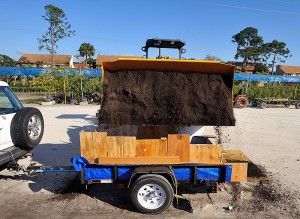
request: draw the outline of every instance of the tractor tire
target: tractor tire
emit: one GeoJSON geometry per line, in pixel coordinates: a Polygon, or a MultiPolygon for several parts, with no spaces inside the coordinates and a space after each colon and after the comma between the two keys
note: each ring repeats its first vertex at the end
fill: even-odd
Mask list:
{"type": "Polygon", "coordinates": [[[236,101],[236,105],[238,108],[242,108],[241,109],[246,107],[248,103],[248,99],[247,98],[242,96],[243,97],[239,97],[236,101]]]}
{"type": "Polygon", "coordinates": [[[12,141],[16,147],[18,147],[25,150],[31,150],[39,144],[42,138],[44,130],[44,122],[43,117],[41,113],[38,109],[30,107],[26,107],[19,110],[15,115],[12,120],[11,127],[11,135],[12,141]]]}
{"type": "Polygon", "coordinates": [[[169,207],[173,200],[174,196],[174,192],[172,187],[169,181],[164,177],[160,175],[152,174],[147,174],[139,177],[132,186],[130,194],[131,194],[131,199],[133,204],[140,212],[148,214],[156,214],[160,213],[164,211],[169,207]]]}
{"type": "Polygon", "coordinates": [[[297,102],[295,105],[296,110],[297,109],[300,109],[300,102],[297,102]]]}

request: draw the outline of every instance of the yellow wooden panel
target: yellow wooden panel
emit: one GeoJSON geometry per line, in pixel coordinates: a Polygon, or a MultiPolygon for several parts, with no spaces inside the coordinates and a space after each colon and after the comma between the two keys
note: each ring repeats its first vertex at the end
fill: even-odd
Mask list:
{"type": "Polygon", "coordinates": [[[170,156],[180,156],[183,162],[190,162],[190,135],[186,134],[169,134],[168,136],[168,140],[167,155],[170,156]]]}
{"type": "Polygon", "coordinates": [[[108,136],[107,139],[107,156],[110,157],[134,157],[136,154],[136,138],[131,136],[108,136]]]}
{"type": "Polygon", "coordinates": [[[181,156],[181,144],[180,139],[181,139],[179,134],[169,134],[168,137],[167,155],[168,156],[181,156]]]}
{"type": "Polygon", "coordinates": [[[105,132],[93,132],[93,139],[92,139],[94,147],[94,152],[96,157],[95,158],[102,156],[107,156],[107,133],[105,132]]]}
{"type": "Polygon", "coordinates": [[[181,162],[181,160],[179,156],[171,156],[167,157],[125,157],[99,157],[99,159],[98,159],[100,164],[180,164],[181,162]]]}
{"type": "Polygon", "coordinates": [[[220,145],[194,144],[193,143],[190,147],[190,161],[192,162],[211,163],[219,163],[221,162],[222,146],[220,145]]]}
{"type": "Polygon", "coordinates": [[[166,139],[150,139],[146,140],[137,140],[136,143],[136,156],[151,157],[167,156],[166,155],[166,139]]]}
{"type": "Polygon", "coordinates": [[[130,136],[121,136],[117,138],[119,138],[119,142],[118,142],[122,148],[123,152],[122,157],[135,157],[136,155],[136,137],[130,136]]]}
{"type": "Polygon", "coordinates": [[[158,142],[156,146],[156,156],[166,156],[167,154],[167,138],[163,138],[159,140],[158,141],[158,142]]]}
{"type": "Polygon", "coordinates": [[[123,153],[122,152],[123,148],[120,146],[119,141],[119,137],[115,136],[108,136],[107,139],[107,157],[122,157],[123,153]]]}
{"type": "Polygon", "coordinates": [[[181,149],[181,161],[184,162],[190,162],[190,135],[186,134],[182,135],[180,135],[181,149]]]}
{"type": "Polygon", "coordinates": [[[234,182],[245,182],[247,181],[247,177],[248,163],[227,163],[231,165],[232,165],[232,174],[231,181],[234,182]]]}
{"type": "Polygon", "coordinates": [[[94,163],[95,162],[95,158],[97,158],[97,156],[95,153],[95,148],[93,144],[93,133],[91,132],[80,132],[80,146],[81,156],[85,157],[90,163],[94,163]]]}

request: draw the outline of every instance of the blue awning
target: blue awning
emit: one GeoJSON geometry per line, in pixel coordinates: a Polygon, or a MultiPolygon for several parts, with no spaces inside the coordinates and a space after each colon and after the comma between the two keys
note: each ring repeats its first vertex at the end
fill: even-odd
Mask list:
{"type": "MultiPolygon", "coordinates": [[[[52,70],[51,68],[25,67],[0,67],[0,76],[38,76],[41,74],[46,73],[52,70]]],[[[100,77],[102,76],[102,72],[101,69],[81,69],[83,75],[90,77],[100,77]]],[[[67,70],[63,71],[62,70],[61,74],[69,74],[69,71],[67,70]]],[[[74,70],[76,75],[80,74],[79,73],[79,69],[71,69],[74,70]]]]}
{"type": "Polygon", "coordinates": [[[287,76],[269,75],[250,74],[235,73],[234,78],[234,80],[239,81],[254,81],[273,82],[283,82],[296,83],[300,83],[300,76],[287,76]]]}

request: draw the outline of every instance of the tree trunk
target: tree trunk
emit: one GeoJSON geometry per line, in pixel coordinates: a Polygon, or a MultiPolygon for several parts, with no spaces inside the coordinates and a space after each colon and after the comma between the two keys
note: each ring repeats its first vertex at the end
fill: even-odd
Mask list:
{"type": "Polygon", "coordinates": [[[277,55],[275,52],[272,62],[272,71],[271,69],[272,75],[274,75],[274,69],[276,56],[277,55]]]}
{"type": "Polygon", "coordinates": [[[52,67],[54,68],[55,67],[54,52],[54,45],[55,47],[54,39],[54,35],[53,31],[50,32],[51,38],[51,44],[52,48],[51,49],[52,63],[52,67]]]}

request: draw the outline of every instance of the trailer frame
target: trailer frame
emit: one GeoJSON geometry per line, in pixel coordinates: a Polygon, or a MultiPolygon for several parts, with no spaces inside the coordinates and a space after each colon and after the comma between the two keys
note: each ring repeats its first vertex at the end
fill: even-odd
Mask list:
{"type": "Polygon", "coordinates": [[[289,107],[294,104],[296,109],[300,109],[300,100],[281,99],[271,98],[254,98],[253,100],[252,98],[251,105],[252,107],[256,107],[258,108],[265,109],[268,105],[283,105],[288,108],[289,107]]]}
{"type": "Polygon", "coordinates": [[[228,164],[185,163],[181,164],[99,164],[95,163],[91,164],[83,157],[73,157],[71,160],[73,166],[41,166],[33,164],[26,166],[22,166],[15,162],[10,163],[7,168],[25,172],[29,174],[58,173],[78,173],[80,176],[80,183],[86,186],[86,190],[90,184],[105,184],[110,183],[118,184],[118,188],[124,188],[129,189],[132,203],[140,212],[148,214],[157,214],[166,210],[170,205],[175,197],[178,203],[178,184],[188,184],[191,186],[206,185],[206,192],[215,193],[218,191],[218,183],[230,182],[232,173],[232,165],[228,164]],[[156,190],[152,189],[154,186],[156,190]]]}

